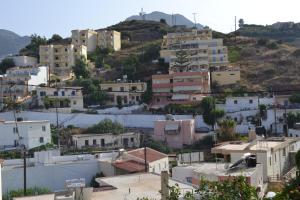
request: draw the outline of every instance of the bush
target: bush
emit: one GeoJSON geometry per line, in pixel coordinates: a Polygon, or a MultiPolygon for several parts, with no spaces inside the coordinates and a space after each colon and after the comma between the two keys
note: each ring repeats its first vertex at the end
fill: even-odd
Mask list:
{"type": "MultiPolygon", "coordinates": [[[[51,192],[50,190],[46,188],[35,187],[33,188],[27,188],[26,192],[26,196],[35,196],[45,194],[50,194],[51,192]]],[[[24,196],[24,190],[22,189],[18,189],[20,190],[10,190],[7,194],[3,195],[3,200],[9,200],[15,197],[20,197],[24,196]]]]}
{"type": "Polygon", "coordinates": [[[260,38],[259,40],[258,38],[257,45],[262,46],[266,46],[268,44],[269,40],[264,38],[260,38]]]}
{"type": "Polygon", "coordinates": [[[272,49],[278,49],[278,46],[276,42],[271,42],[273,43],[269,43],[265,46],[267,46],[267,48],[272,49]]]}
{"type": "Polygon", "coordinates": [[[241,49],[237,47],[228,47],[228,58],[230,62],[236,62],[240,60],[241,56],[241,49]]]}
{"type": "Polygon", "coordinates": [[[87,129],[84,133],[101,134],[109,133],[116,134],[120,134],[124,132],[124,129],[123,125],[118,122],[113,122],[112,120],[108,119],[104,119],[104,120],[93,126],[87,129]]]}

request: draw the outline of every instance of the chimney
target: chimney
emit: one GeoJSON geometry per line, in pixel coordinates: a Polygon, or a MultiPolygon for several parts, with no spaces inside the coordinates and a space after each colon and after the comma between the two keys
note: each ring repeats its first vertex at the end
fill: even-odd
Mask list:
{"type": "Polygon", "coordinates": [[[256,140],[257,137],[256,134],[255,130],[253,130],[249,128],[248,135],[248,141],[251,142],[255,140],[256,140]]]}
{"type": "Polygon", "coordinates": [[[169,176],[168,171],[161,171],[161,200],[167,200],[169,195],[169,176]]]}

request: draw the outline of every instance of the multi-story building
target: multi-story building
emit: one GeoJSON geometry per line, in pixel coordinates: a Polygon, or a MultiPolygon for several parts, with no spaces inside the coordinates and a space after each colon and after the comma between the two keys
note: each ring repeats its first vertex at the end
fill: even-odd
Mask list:
{"type": "Polygon", "coordinates": [[[0,147],[3,151],[4,150],[17,147],[20,145],[25,145],[26,149],[31,149],[51,142],[50,122],[48,121],[27,121],[17,120],[17,122],[13,121],[0,121],[0,127],[1,131],[0,138],[0,147]]]}
{"type": "Polygon", "coordinates": [[[187,59],[188,67],[201,69],[206,68],[206,69],[210,66],[216,66],[229,64],[228,63],[227,47],[223,46],[223,39],[213,39],[211,30],[205,29],[200,31],[198,30],[194,30],[191,32],[173,33],[169,33],[163,37],[162,49],[160,52],[160,57],[164,58],[165,62],[170,63],[170,70],[174,70],[171,68],[176,68],[178,59],[177,55],[179,51],[184,51],[187,59]]]}
{"type": "Polygon", "coordinates": [[[4,98],[9,97],[11,97],[16,100],[20,100],[28,95],[31,91],[36,89],[36,87],[42,84],[47,84],[49,79],[48,76],[48,68],[47,66],[43,66],[35,67],[27,66],[29,67],[16,67],[8,69],[6,73],[2,78],[1,84],[2,88],[2,93],[1,91],[0,98],[3,95],[4,98]]]}
{"type": "Polygon", "coordinates": [[[174,120],[176,119],[168,119],[164,120],[161,120],[155,121],[154,128],[154,134],[153,138],[156,140],[162,141],[166,142],[169,147],[176,148],[181,148],[185,145],[190,145],[202,138],[205,134],[198,133],[196,132],[195,121],[194,119],[174,120]]]}
{"type": "Polygon", "coordinates": [[[121,33],[113,30],[107,30],[99,29],[98,31],[97,29],[98,37],[98,43],[97,43],[100,48],[111,48],[115,51],[117,51],[121,50],[121,33]]]}
{"type": "Polygon", "coordinates": [[[130,148],[139,147],[140,145],[140,135],[139,133],[131,132],[127,132],[129,133],[124,133],[116,135],[116,134],[109,133],[105,134],[84,134],[72,135],[72,140],[75,147],[78,148],[94,147],[109,148],[115,149],[118,148],[130,148]]]}
{"type": "Polygon", "coordinates": [[[39,47],[40,63],[40,64],[45,65],[50,67],[50,72],[61,77],[69,77],[72,71],[72,67],[75,65],[76,59],[81,59],[79,58],[83,57],[87,60],[87,47],[82,45],[76,46],[78,45],[70,44],[60,44],[58,45],[43,45],[39,47]]]}
{"type": "Polygon", "coordinates": [[[220,67],[219,66],[217,67],[212,67],[211,74],[212,83],[214,83],[214,82],[221,86],[226,85],[234,84],[240,81],[240,69],[238,68],[224,66],[220,67]]]}
{"type": "Polygon", "coordinates": [[[204,71],[200,72],[180,72],[171,74],[157,75],[152,75],[152,87],[153,97],[152,101],[153,107],[162,107],[168,104],[174,103],[175,104],[193,103],[201,101],[203,97],[207,96],[210,91],[210,75],[208,71],[204,71]]]}
{"type": "Polygon", "coordinates": [[[83,45],[87,47],[87,52],[91,52],[95,51],[95,50],[97,46],[98,35],[96,31],[89,29],[85,29],[87,30],[72,30],[72,44],[76,45],[78,46],[83,45]]]}
{"type": "Polygon", "coordinates": [[[15,66],[31,66],[33,67],[37,65],[37,58],[29,56],[12,56],[8,58],[11,58],[14,62],[15,66]]]}
{"type": "Polygon", "coordinates": [[[71,110],[83,110],[83,101],[82,88],[80,87],[64,87],[58,88],[42,87],[38,87],[37,90],[37,102],[39,106],[43,106],[46,108],[57,108],[55,107],[62,108],[67,108],[71,110]]]}
{"type": "Polygon", "coordinates": [[[114,105],[114,106],[118,105],[118,98],[122,99],[122,104],[131,104],[129,105],[135,104],[139,104],[141,101],[141,97],[144,92],[146,92],[147,88],[147,84],[144,82],[124,82],[120,81],[122,82],[108,83],[100,84],[101,90],[105,91],[107,92],[109,96],[109,100],[107,102],[108,105],[114,105]]]}
{"type": "Polygon", "coordinates": [[[292,163],[293,156],[291,156],[291,152],[297,152],[300,148],[300,138],[269,138],[267,139],[257,139],[251,142],[246,143],[242,142],[227,142],[215,147],[211,149],[211,152],[215,154],[223,155],[225,160],[229,162],[233,163],[237,161],[246,153],[250,153],[256,155],[257,163],[262,164],[263,168],[263,178],[264,182],[271,180],[278,180],[282,179],[285,174],[293,167],[292,163]]]}

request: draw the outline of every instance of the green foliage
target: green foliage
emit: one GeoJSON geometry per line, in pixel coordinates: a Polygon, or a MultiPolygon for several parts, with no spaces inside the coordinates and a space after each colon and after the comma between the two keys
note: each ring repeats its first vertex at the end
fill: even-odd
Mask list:
{"type": "Polygon", "coordinates": [[[152,140],[154,139],[150,136],[148,136],[142,135],[146,138],[143,139],[145,143],[146,146],[150,148],[154,149],[160,152],[167,153],[171,153],[172,151],[172,149],[167,146],[166,143],[160,141],[152,140]]]}
{"type": "Polygon", "coordinates": [[[229,46],[228,49],[228,58],[229,62],[233,62],[232,63],[239,61],[241,58],[241,49],[239,47],[229,46]]]}
{"type": "Polygon", "coordinates": [[[207,135],[209,136],[206,136],[203,138],[197,141],[192,145],[192,149],[202,150],[205,149],[211,149],[214,145],[214,140],[213,136],[207,135]]]}
{"type": "Polygon", "coordinates": [[[296,94],[292,94],[289,98],[289,101],[292,103],[300,103],[300,93],[294,93],[296,94]]]}
{"type": "Polygon", "coordinates": [[[267,46],[266,44],[267,48],[272,49],[278,49],[278,44],[275,42],[270,42],[272,43],[268,43],[267,46]]]}
{"type": "Polygon", "coordinates": [[[214,126],[218,119],[222,118],[225,114],[226,113],[222,110],[218,109],[215,108],[215,99],[212,97],[205,97],[201,102],[201,107],[203,111],[203,117],[204,121],[206,124],[214,126]]]}
{"type": "Polygon", "coordinates": [[[269,42],[269,40],[264,38],[261,38],[257,40],[257,45],[262,46],[266,46],[269,42]]]}
{"type": "Polygon", "coordinates": [[[201,109],[197,103],[196,105],[190,104],[169,104],[164,108],[167,113],[178,114],[191,114],[195,115],[199,113],[201,113],[201,109]]]}
{"type": "Polygon", "coordinates": [[[111,48],[101,48],[97,47],[95,51],[91,53],[88,54],[88,60],[95,63],[95,67],[98,68],[99,68],[103,67],[107,69],[111,66],[110,65],[106,63],[106,59],[108,59],[108,56],[114,52],[115,51],[111,48]]]}
{"type": "Polygon", "coordinates": [[[163,18],[161,18],[160,21],[160,23],[167,24],[166,20],[163,18]]]}
{"type": "Polygon", "coordinates": [[[235,128],[236,124],[234,120],[228,119],[224,119],[218,123],[219,127],[218,131],[216,132],[218,133],[217,137],[218,141],[230,141],[238,139],[238,135],[235,132],[235,128]]]}
{"type": "Polygon", "coordinates": [[[189,60],[189,56],[187,52],[188,51],[182,50],[180,50],[176,52],[176,55],[175,66],[179,67],[183,67],[183,68],[188,66],[190,64],[189,60]]]}
{"type": "Polygon", "coordinates": [[[123,106],[122,101],[122,97],[121,96],[117,96],[117,106],[120,110],[123,106]]]}
{"type": "MultiPolygon", "coordinates": [[[[37,187],[33,187],[35,188],[27,188],[26,192],[26,196],[34,196],[46,194],[50,194],[52,192],[49,189],[45,188],[37,187]]],[[[24,190],[22,189],[18,189],[20,190],[10,190],[7,194],[3,195],[3,200],[9,200],[15,197],[20,197],[24,196],[24,190]]]]}
{"type": "Polygon", "coordinates": [[[43,98],[44,107],[47,109],[52,108],[61,108],[70,107],[70,99],[68,98],[50,98],[47,96],[43,98]]]}
{"type": "Polygon", "coordinates": [[[46,42],[49,44],[58,44],[62,42],[63,40],[63,39],[60,35],[56,34],[53,34],[51,38],[46,42]]]}
{"type": "Polygon", "coordinates": [[[30,44],[29,44],[24,48],[20,50],[20,54],[28,56],[32,56],[38,58],[39,58],[39,46],[42,45],[46,45],[47,43],[47,39],[44,37],[39,36],[35,34],[33,35],[31,35],[31,40],[30,44]]]}
{"type": "Polygon", "coordinates": [[[169,189],[170,193],[169,191],[169,197],[168,195],[167,200],[178,200],[181,193],[180,190],[179,185],[176,183],[175,185],[170,187],[169,189]]]}
{"type": "Polygon", "coordinates": [[[2,151],[4,152],[0,152],[0,158],[3,159],[20,159],[22,156],[20,151],[2,151]]]}
{"type": "Polygon", "coordinates": [[[142,102],[149,103],[151,102],[152,98],[152,82],[151,80],[147,82],[147,89],[145,93],[143,93],[141,97],[142,101],[142,102]]]}
{"type": "Polygon", "coordinates": [[[300,114],[299,112],[293,113],[295,112],[289,112],[287,115],[287,119],[288,127],[290,128],[294,128],[295,123],[296,123],[300,122],[300,114]]]}
{"type": "Polygon", "coordinates": [[[88,69],[87,61],[84,57],[80,57],[82,58],[76,60],[75,65],[73,67],[73,71],[77,79],[83,78],[86,79],[84,78],[88,78],[90,77],[90,73],[88,69]]]}
{"type": "Polygon", "coordinates": [[[2,60],[0,64],[0,72],[1,74],[5,74],[7,69],[14,67],[15,67],[15,63],[14,63],[13,59],[9,58],[6,58],[2,60]]]}
{"type": "Polygon", "coordinates": [[[109,119],[105,119],[103,120],[97,124],[87,129],[84,133],[93,134],[102,134],[109,133],[116,134],[120,134],[124,132],[124,128],[123,125],[118,122],[113,122],[113,121],[109,119]]]}
{"type": "Polygon", "coordinates": [[[298,170],[300,170],[300,151],[299,149],[295,156],[296,165],[298,170]]]}
{"type": "Polygon", "coordinates": [[[159,55],[160,48],[161,50],[160,44],[156,43],[152,43],[146,46],[139,50],[143,52],[142,53],[139,57],[139,61],[142,62],[149,62],[153,60],[158,59],[159,55]]]}
{"type": "Polygon", "coordinates": [[[292,54],[293,56],[297,58],[300,57],[300,49],[295,50],[292,54]]]}
{"type": "Polygon", "coordinates": [[[131,55],[124,60],[123,65],[123,74],[127,76],[129,80],[137,80],[137,77],[135,76],[137,71],[137,69],[140,63],[139,58],[135,55],[131,54],[133,55],[131,55]]]}

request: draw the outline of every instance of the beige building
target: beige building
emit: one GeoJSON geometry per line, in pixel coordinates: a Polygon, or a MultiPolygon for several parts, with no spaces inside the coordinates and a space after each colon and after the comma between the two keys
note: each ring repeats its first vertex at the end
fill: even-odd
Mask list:
{"type": "Polygon", "coordinates": [[[40,63],[40,64],[45,65],[50,67],[50,72],[57,75],[61,77],[69,77],[72,71],[72,68],[75,64],[76,60],[83,56],[86,60],[87,58],[87,47],[82,45],[76,46],[78,45],[70,44],[62,44],[58,45],[43,45],[39,47],[40,63]]]}
{"type": "Polygon", "coordinates": [[[101,30],[97,30],[98,34],[98,46],[101,48],[111,48],[115,50],[113,51],[117,51],[121,50],[121,33],[113,30],[103,30],[99,29],[101,30]]]}
{"type": "Polygon", "coordinates": [[[72,37],[71,35],[72,40],[72,44],[79,46],[79,45],[83,45],[87,47],[87,52],[91,52],[95,51],[95,50],[97,46],[98,35],[96,31],[89,29],[85,29],[87,30],[72,30],[72,37]]]}
{"type": "Polygon", "coordinates": [[[169,33],[163,37],[162,49],[160,52],[160,57],[165,59],[165,63],[166,62],[170,64],[170,74],[173,71],[178,72],[177,67],[177,55],[176,55],[179,51],[183,51],[186,53],[188,61],[188,66],[190,71],[197,71],[205,69],[208,69],[209,66],[213,66],[224,65],[228,64],[228,52],[227,47],[223,46],[223,39],[213,39],[211,30],[205,29],[200,31],[198,30],[193,30],[192,32],[174,33],[169,33]]]}
{"type": "Polygon", "coordinates": [[[240,81],[240,70],[239,68],[229,67],[216,67],[212,70],[211,74],[212,82],[216,82],[217,84],[221,86],[226,85],[234,84],[240,81]]]}
{"type": "Polygon", "coordinates": [[[141,97],[144,92],[146,92],[147,88],[147,84],[144,82],[132,82],[134,83],[128,82],[116,82],[114,83],[110,83],[100,84],[101,90],[107,91],[109,96],[109,101],[106,103],[109,105],[117,105],[117,99],[120,98],[122,99],[122,104],[139,104],[141,101],[141,97]]]}
{"type": "Polygon", "coordinates": [[[54,108],[56,108],[56,101],[57,99],[59,103],[58,108],[62,108],[60,109],[66,108],[67,111],[68,109],[70,113],[71,110],[83,110],[83,101],[82,88],[80,87],[64,87],[58,88],[42,87],[38,87],[37,90],[37,102],[39,106],[44,106],[44,107],[49,109],[54,108]],[[47,106],[45,102],[45,101],[47,101],[47,106]]]}

